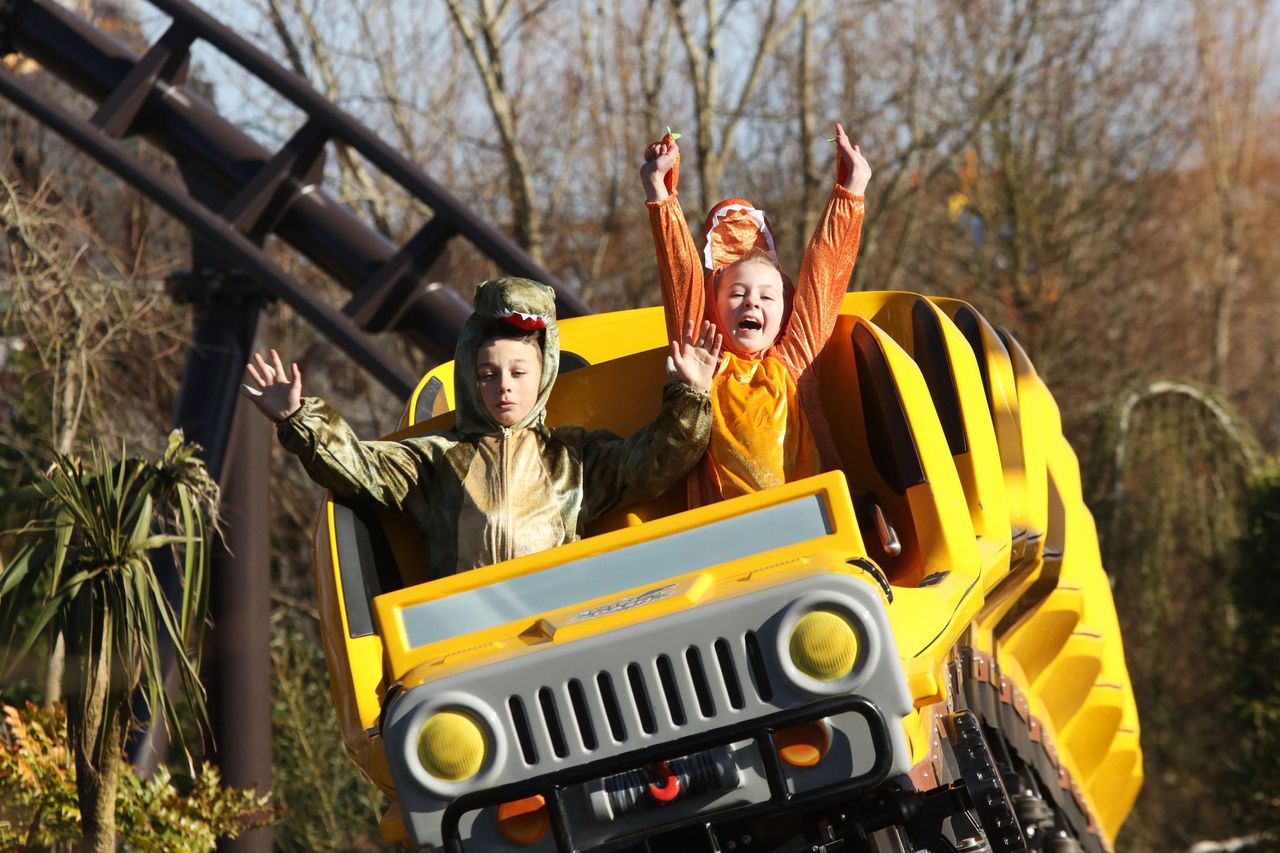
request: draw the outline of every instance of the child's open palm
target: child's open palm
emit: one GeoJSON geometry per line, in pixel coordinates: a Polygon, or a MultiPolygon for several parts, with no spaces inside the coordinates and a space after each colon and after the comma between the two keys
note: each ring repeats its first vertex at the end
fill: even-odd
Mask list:
{"type": "Polygon", "coordinates": [[[296,363],[291,364],[291,373],[287,373],[277,352],[273,348],[270,352],[271,364],[259,353],[254,353],[252,361],[246,366],[254,385],[242,384],[242,393],[266,416],[277,422],[282,421],[295,412],[301,406],[302,376],[296,363]]]}
{"type": "Polygon", "coordinates": [[[670,364],[673,375],[677,378],[696,388],[707,390],[719,366],[723,337],[710,322],[704,321],[696,342],[694,338],[695,324],[691,319],[686,325],[683,344],[676,341],[670,341],[670,364]]]}

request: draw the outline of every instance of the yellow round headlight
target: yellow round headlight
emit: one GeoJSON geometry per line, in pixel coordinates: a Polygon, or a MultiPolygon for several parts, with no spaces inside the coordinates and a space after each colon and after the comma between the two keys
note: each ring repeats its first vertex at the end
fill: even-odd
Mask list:
{"type": "Polygon", "coordinates": [[[821,681],[832,681],[848,674],[856,663],[859,647],[857,633],[847,618],[829,610],[815,610],[800,618],[791,634],[789,650],[793,663],[804,674],[821,681]]]}
{"type": "Polygon", "coordinates": [[[472,717],[464,713],[453,711],[443,711],[434,714],[426,721],[419,733],[418,742],[418,753],[423,766],[431,775],[444,781],[457,782],[473,777],[480,769],[485,757],[486,745],[484,733],[472,717]]]}

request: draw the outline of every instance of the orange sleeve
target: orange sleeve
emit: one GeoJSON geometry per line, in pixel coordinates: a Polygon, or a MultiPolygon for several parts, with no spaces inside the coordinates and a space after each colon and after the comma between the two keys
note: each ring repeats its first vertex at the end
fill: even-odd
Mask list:
{"type": "Polygon", "coordinates": [[[836,183],[806,250],[796,284],[791,317],[774,351],[798,373],[810,365],[817,357],[832,333],[857,256],[864,214],[864,199],[836,183]]]}
{"type": "Polygon", "coordinates": [[[704,278],[701,260],[676,195],[672,193],[664,200],[656,202],[645,201],[648,210],[662,293],[668,338],[672,340],[681,340],[687,319],[702,320],[704,315],[704,278]]]}

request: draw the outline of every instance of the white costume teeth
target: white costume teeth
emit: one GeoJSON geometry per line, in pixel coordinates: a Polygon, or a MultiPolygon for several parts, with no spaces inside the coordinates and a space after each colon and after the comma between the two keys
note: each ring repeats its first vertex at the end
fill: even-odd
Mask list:
{"type": "Polygon", "coordinates": [[[521,312],[510,308],[503,308],[496,313],[495,318],[505,321],[509,324],[529,331],[546,328],[551,318],[547,315],[521,312]]]}

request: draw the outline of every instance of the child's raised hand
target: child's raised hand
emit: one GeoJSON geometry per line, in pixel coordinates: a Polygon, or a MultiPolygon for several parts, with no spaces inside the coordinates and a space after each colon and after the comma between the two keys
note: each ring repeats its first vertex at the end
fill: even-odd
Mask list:
{"type": "Polygon", "coordinates": [[[679,148],[677,142],[673,139],[665,139],[661,141],[650,143],[645,150],[644,157],[647,166],[652,164],[652,168],[660,175],[665,175],[674,166],[679,155],[679,148]]]}
{"type": "Polygon", "coordinates": [[[271,364],[259,353],[254,353],[252,361],[246,367],[254,384],[242,384],[242,394],[270,419],[277,422],[282,421],[295,412],[301,406],[302,376],[296,363],[291,364],[291,374],[287,374],[278,354],[273,348],[270,352],[271,364]]]}
{"type": "Polygon", "coordinates": [[[679,147],[670,133],[660,141],[649,144],[644,151],[645,162],[640,169],[640,173],[648,201],[660,201],[666,198],[672,189],[673,181],[668,181],[668,175],[679,166],[679,147]]]}
{"type": "Polygon", "coordinates": [[[710,322],[703,321],[700,333],[695,341],[694,337],[695,323],[691,319],[686,325],[683,344],[679,344],[675,341],[670,342],[671,353],[670,364],[675,377],[696,388],[707,390],[718,368],[723,341],[723,337],[710,322]]]}
{"type": "Polygon", "coordinates": [[[856,195],[863,195],[872,173],[869,165],[862,155],[859,146],[851,144],[841,124],[837,123],[835,140],[838,152],[837,175],[837,182],[856,195]]]}

